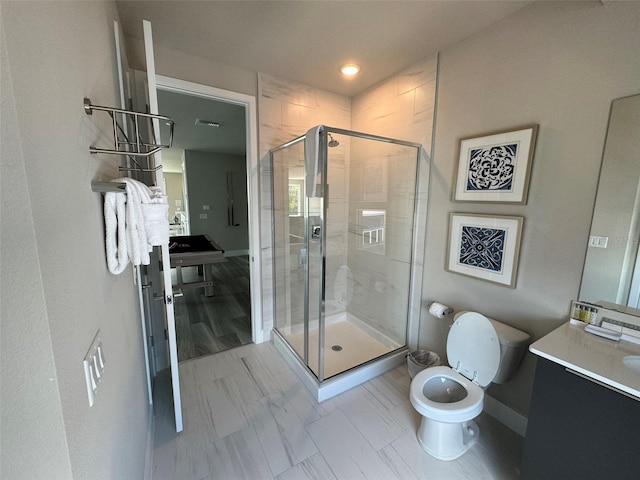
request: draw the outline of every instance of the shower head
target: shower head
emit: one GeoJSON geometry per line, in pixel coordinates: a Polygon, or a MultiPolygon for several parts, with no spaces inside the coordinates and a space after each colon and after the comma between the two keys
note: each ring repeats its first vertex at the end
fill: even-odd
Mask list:
{"type": "Polygon", "coordinates": [[[328,143],[328,147],[332,147],[330,148],[337,147],[339,144],[339,142],[333,138],[331,134],[328,134],[329,138],[330,136],[330,140],[328,143]]]}

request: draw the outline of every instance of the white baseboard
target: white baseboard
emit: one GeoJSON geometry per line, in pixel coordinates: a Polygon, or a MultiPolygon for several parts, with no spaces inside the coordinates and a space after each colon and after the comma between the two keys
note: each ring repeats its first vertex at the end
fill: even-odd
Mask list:
{"type": "Polygon", "coordinates": [[[150,403],[148,412],[149,412],[146,447],[145,457],[144,480],[152,480],[153,472],[153,459],[154,441],[155,423],[155,419],[153,409],[153,405],[150,403]]]}
{"type": "Polygon", "coordinates": [[[485,393],[483,411],[522,437],[525,437],[528,419],[523,415],[495,399],[485,393]]]}

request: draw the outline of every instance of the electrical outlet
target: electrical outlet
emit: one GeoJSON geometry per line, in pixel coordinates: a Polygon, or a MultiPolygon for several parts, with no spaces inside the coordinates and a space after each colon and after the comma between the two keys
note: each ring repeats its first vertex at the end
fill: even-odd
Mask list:
{"type": "Polygon", "coordinates": [[[98,330],[88,351],[83,360],[83,364],[87,389],[89,403],[90,407],[94,405],[96,392],[104,374],[105,361],[101,338],[99,329],[98,330]]]}

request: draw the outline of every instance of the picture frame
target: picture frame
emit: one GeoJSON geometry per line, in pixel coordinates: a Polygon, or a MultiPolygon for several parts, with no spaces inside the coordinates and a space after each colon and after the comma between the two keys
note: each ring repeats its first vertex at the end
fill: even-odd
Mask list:
{"type": "Polygon", "coordinates": [[[531,124],[519,128],[466,138],[460,139],[458,163],[453,198],[454,201],[527,204],[530,176],[538,128],[538,124],[531,124]]]}
{"type": "Polygon", "coordinates": [[[497,216],[462,213],[450,213],[449,237],[447,253],[446,270],[455,273],[462,274],[511,288],[515,288],[521,238],[524,218],[519,216],[497,216]]]}

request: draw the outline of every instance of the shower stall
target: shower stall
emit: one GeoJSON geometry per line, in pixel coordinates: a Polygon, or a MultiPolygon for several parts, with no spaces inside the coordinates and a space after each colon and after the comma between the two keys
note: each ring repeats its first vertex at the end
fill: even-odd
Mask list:
{"type": "Polygon", "coordinates": [[[412,306],[420,303],[416,280],[422,273],[415,271],[415,255],[423,247],[416,232],[419,181],[422,149],[418,144],[329,127],[316,127],[306,134],[271,150],[272,185],[274,305],[274,343],[320,402],[405,362],[412,306]]]}

